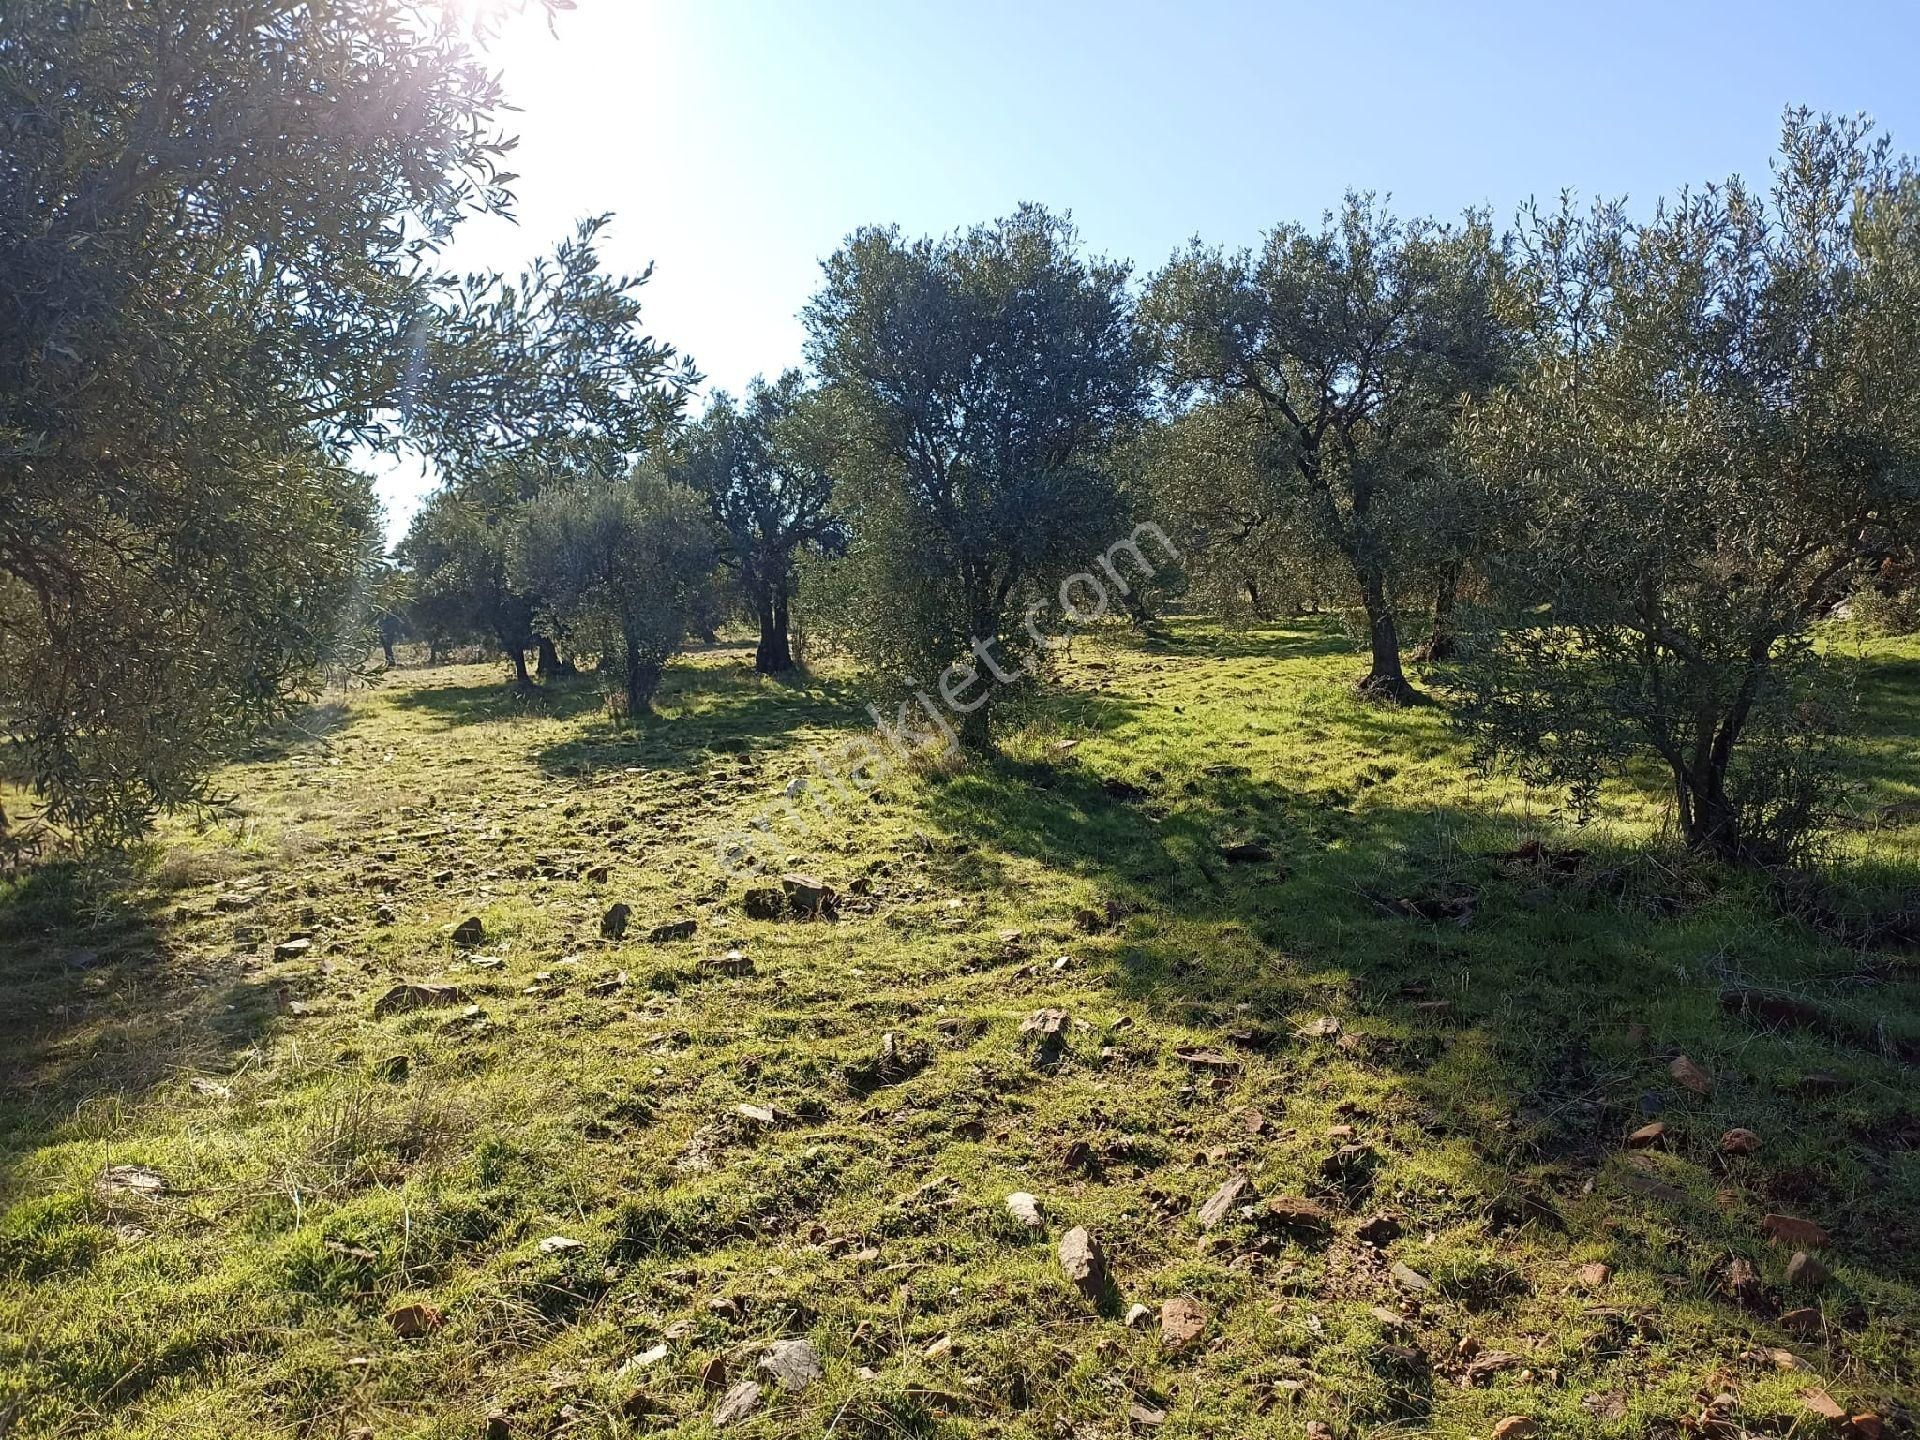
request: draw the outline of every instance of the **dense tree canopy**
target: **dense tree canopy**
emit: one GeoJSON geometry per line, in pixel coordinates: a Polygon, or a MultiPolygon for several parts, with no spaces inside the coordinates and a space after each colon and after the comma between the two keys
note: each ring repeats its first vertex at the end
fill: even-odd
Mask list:
{"type": "Polygon", "coordinates": [[[654,466],[641,466],[627,479],[578,481],[542,492],[529,503],[516,537],[515,567],[525,586],[545,597],[542,622],[565,651],[598,660],[600,673],[624,702],[625,714],[635,719],[647,710],[666,663],[683,645],[714,563],[716,540],[699,497],[664,478],[654,466]]]}
{"type": "Polygon", "coordinates": [[[1832,796],[1825,769],[1837,691],[1810,629],[1909,547],[1920,517],[1920,428],[1912,377],[1920,368],[1920,195],[1913,168],[1859,122],[1822,120],[1790,113],[1770,194],[1734,180],[1680,197],[1644,226],[1630,226],[1616,207],[1551,213],[1524,236],[1529,371],[1476,416],[1471,441],[1479,462],[1525,498],[1526,529],[1501,562],[1509,608],[1489,629],[1468,672],[1471,718],[1490,750],[1517,756],[1530,778],[1569,785],[1582,798],[1632,754],[1650,750],[1672,773],[1679,828],[1690,843],[1728,858],[1777,859],[1795,852],[1832,796]]]}
{"type": "Polygon", "coordinates": [[[1369,197],[1353,196],[1316,231],[1282,225],[1269,234],[1258,252],[1229,253],[1195,244],[1153,279],[1144,317],[1162,339],[1173,384],[1220,406],[1211,423],[1241,421],[1251,428],[1233,450],[1253,488],[1240,504],[1243,549],[1267,526],[1303,528],[1344,563],[1367,625],[1373,665],[1362,687],[1395,702],[1412,697],[1401,663],[1395,595],[1431,534],[1427,524],[1451,478],[1445,457],[1463,398],[1484,392],[1499,375],[1505,344],[1493,309],[1501,257],[1485,217],[1472,215],[1459,227],[1396,221],[1369,197]]]}
{"type": "Polygon", "coordinates": [[[20,761],[56,816],[95,833],[125,834],[160,805],[195,798],[207,765],[251,725],[275,712],[333,639],[333,600],[350,588],[374,520],[366,488],[339,465],[351,444],[380,441],[437,308],[433,253],[463,212],[507,205],[499,90],[446,10],[378,0],[270,8],[218,0],[116,6],[21,0],[0,10],[0,609],[6,616],[0,707],[20,761]]]}
{"type": "Polygon", "coordinates": [[[833,508],[835,470],[845,454],[845,417],[829,392],[809,391],[800,371],[788,371],[771,385],[756,379],[741,404],[724,394],[716,396],[699,422],[688,429],[676,448],[674,475],[704,496],[714,518],[728,536],[730,558],[760,629],[755,668],[765,674],[793,668],[790,619],[796,557],[805,549],[833,555],[845,547],[846,524],[833,508]]]}
{"type": "Polygon", "coordinates": [[[1037,664],[1041,651],[1033,608],[1055,604],[1054,588],[1124,534],[1107,450],[1141,412],[1143,373],[1123,264],[1085,257],[1068,221],[1031,205],[1004,219],[943,239],[906,240],[895,228],[860,230],[826,263],[824,284],[806,311],[810,357],[824,380],[842,392],[855,437],[844,488],[853,537],[848,559],[845,633],[871,662],[896,675],[952,689],[968,740],[985,743],[996,689],[1037,664]]]}

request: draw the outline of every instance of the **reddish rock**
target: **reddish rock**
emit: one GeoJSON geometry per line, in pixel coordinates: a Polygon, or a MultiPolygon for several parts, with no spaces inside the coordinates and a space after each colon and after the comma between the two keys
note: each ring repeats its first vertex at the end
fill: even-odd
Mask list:
{"type": "Polygon", "coordinates": [[[1673,1079],[1684,1088],[1698,1095],[1706,1096],[1713,1090],[1713,1078],[1694,1061],[1683,1054],[1674,1059],[1669,1068],[1673,1079]]]}
{"type": "Polygon", "coordinates": [[[1656,1120],[1643,1125],[1629,1135],[1627,1142],[1629,1148],[1640,1149],[1651,1148],[1662,1144],[1668,1131],[1664,1122],[1656,1120]]]}
{"type": "Polygon", "coordinates": [[[1801,1218],[1770,1212],[1762,1218],[1760,1227],[1763,1234],[1779,1243],[1791,1245],[1803,1250],[1816,1250],[1824,1248],[1830,1242],[1827,1232],[1815,1222],[1801,1218]]]}
{"type": "Polygon", "coordinates": [[[1190,1297],[1180,1296],[1164,1300],[1160,1308],[1160,1333],[1162,1344],[1171,1351],[1183,1348],[1197,1340],[1206,1328],[1208,1318],[1207,1311],[1198,1301],[1190,1297]]]}
{"type": "Polygon", "coordinates": [[[1722,1153],[1732,1156],[1748,1156],[1757,1152],[1760,1147],[1760,1138],[1756,1133],[1748,1129],[1737,1127],[1728,1130],[1721,1138],[1720,1147],[1722,1153]]]}

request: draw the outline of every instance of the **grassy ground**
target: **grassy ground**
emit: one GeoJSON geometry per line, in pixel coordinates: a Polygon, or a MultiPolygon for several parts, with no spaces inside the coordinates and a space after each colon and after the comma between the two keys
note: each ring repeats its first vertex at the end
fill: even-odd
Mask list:
{"type": "MultiPolygon", "coordinates": [[[[1223,635],[1195,623],[1162,644],[1116,639],[1081,650],[1033,723],[994,765],[895,780],[795,840],[843,899],[837,921],[750,920],[714,848],[864,719],[852,689],[761,683],[725,650],[679,667],[652,722],[616,730],[586,689],[516,702],[493,666],[410,672],[328,707],[230,775],[235,817],[201,832],[179,824],[127,880],[47,872],[0,896],[0,1435],[193,1437],[709,1434],[717,1405],[777,1339],[810,1339],[825,1373],[800,1391],[774,1385],[728,1436],[1109,1436],[1484,1435],[1516,1415],[1551,1435],[1838,1433],[1823,1404],[1909,1434],[1920,1397],[1920,987],[1911,956],[1845,947],[1771,907],[1756,887],[1657,859],[1658,791],[1621,788],[1592,832],[1570,837],[1540,801],[1470,774],[1440,709],[1381,712],[1349,698],[1354,656],[1331,629],[1223,635]],[[1769,1212],[1824,1226],[1824,1284],[1793,1283],[1769,1212]],[[1089,1298],[1068,1284],[1054,1250],[1079,1225],[1103,1245],[1111,1282],[1089,1298]],[[375,1013],[400,981],[459,988],[423,1009],[375,1013]],[[1200,1207],[1237,1173],[1248,1189],[1210,1228],[1200,1207]],[[1068,1016],[1057,1050],[1022,1025],[1047,1006],[1068,1016]],[[1495,859],[1533,837],[1585,856],[1495,859]],[[1271,1199],[1314,1201],[1326,1221],[1290,1224],[1271,1199]],[[1010,1191],[1037,1197],[1040,1233],[1006,1213],[1010,1191]],[[1271,859],[1230,864],[1220,845],[1258,839],[1271,859]],[[624,941],[600,936],[612,901],[633,909],[624,941]],[[692,938],[649,943],[655,924],[692,919],[692,938]],[[1674,1078],[1682,1054],[1711,1081],[1702,1095],[1674,1078]],[[477,948],[450,939],[470,914],[486,927],[477,948]],[[1755,1154],[1722,1151],[1734,1126],[1757,1136],[1755,1154]],[[1658,1117],[1662,1142],[1629,1149],[1628,1135],[1658,1117]]],[[[1920,797],[1920,645],[1877,642],[1864,653],[1860,817],[1920,797]]],[[[1841,837],[1835,865],[1866,892],[1920,877],[1920,814],[1841,837]]]]}

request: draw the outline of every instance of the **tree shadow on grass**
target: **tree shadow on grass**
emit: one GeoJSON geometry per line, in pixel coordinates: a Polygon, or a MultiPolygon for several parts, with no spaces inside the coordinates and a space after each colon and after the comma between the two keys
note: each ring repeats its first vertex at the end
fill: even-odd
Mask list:
{"type": "Polygon", "coordinates": [[[161,1086],[229,1070],[234,1056],[256,1044],[285,1010],[286,996],[271,982],[247,978],[239,957],[197,958],[183,966],[170,953],[170,920],[160,899],[128,900],[123,888],[73,863],[42,867],[0,888],[0,1199],[12,1200],[19,1170],[37,1150],[65,1139],[94,1136],[99,1127],[161,1086]]]}
{"type": "MultiPolygon", "coordinates": [[[[1757,881],[1724,875],[1704,884],[1633,853],[1554,857],[1559,835],[1535,859],[1511,854],[1525,837],[1513,821],[1482,810],[1374,795],[1357,810],[1279,785],[1246,766],[1220,765],[1172,782],[1145,773],[1119,782],[1071,759],[1049,768],[1002,761],[960,774],[930,795],[928,815],[990,870],[1036,861],[1097,886],[1115,921],[1087,942],[1115,994],[1183,1025],[1228,1035],[1251,1024],[1264,1030],[1294,1083],[1309,1086],[1330,1066],[1352,1067],[1358,1089],[1383,1097],[1379,1118],[1441,1146],[1465,1146],[1486,1240],[1532,1225],[1564,1233],[1566,1245],[1645,1272],[1747,1329],[1794,1302],[1776,1282],[1761,1301],[1734,1306],[1722,1274],[1729,1255],[1779,1267],[1758,1226],[1763,1210],[1805,1214],[1830,1228],[1851,1257],[1891,1274],[1918,1275],[1912,1181],[1892,1182],[1920,1135],[1920,1078],[1896,1056],[1920,1036],[1920,984],[1864,975],[1857,955],[1772,912],[1757,881]],[[1811,1031],[1770,1010],[1730,1010],[1727,997],[1746,988],[1793,993],[1812,987],[1857,1022],[1811,1031]],[[1718,1135],[1735,1124],[1769,1131],[1772,1163],[1742,1168],[1720,1152],[1718,1135]],[[1676,1083],[1668,1063],[1683,1052],[1713,1067],[1717,1088],[1704,1098],[1676,1083]],[[1625,1137],[1657,1112],[1675,1124],[1670,1149],[1628,1152],[1625,1137]],[[1321,1013],[1340,1019],[1335,1034],[1295,1035],[1303,1022],[1321,1013]],[[1840,1076],[1836,1091],[1813,1098],[1803,1078],[1814,1071],[1840,1076]],[[1222,847],[1250,839],[1272,851],[1235,862],[1222,847]],[[1694,1239],[1677,1250],[1663,1240],[1676,1230],[1694,1239]]],[[[1367,748],[1405,749],[1405,730],[1360,716],[1367,748]]]]}
{"type": "Polygon", "coordinates": [[[678,665],[669,670],[655,696],[653,712],[633,722],[606,714],[570,738],[536,752],[536,764],[549,773],[578,776],[631,766],[659,769],[691,770],[719,756],[750,756],[810,733],[842,732],[865,721],[859,686],[798,672],[783,676],[761,676],[748,665],[678,665]]]}

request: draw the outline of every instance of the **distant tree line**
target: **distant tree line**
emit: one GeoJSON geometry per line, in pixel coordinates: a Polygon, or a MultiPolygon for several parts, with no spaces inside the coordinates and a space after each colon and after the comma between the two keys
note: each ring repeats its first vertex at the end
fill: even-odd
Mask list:
{"type": "Polygon", "coordinates": [[[1769,188],[1731,181],[1674,197],[1641,223],[1615,205],[1533,207],[1505,232],[1485,212],[1409,221],[1356,194],[1316,225],[1281,224],[1245,250],[1191,244],[1151,276],[1086,252],[1068,219],[1037,206],[939,239],[862,228],[829,258],[806,311],[806,366],[687,411],[702,377],[642,322],[645,275],[609,273],[598,216],[518,276],[448,274],[436,259],[462,213],[511,206],[501,99],[458,12],[367,0],[264,11],[222,0],[112,7],[15,0],[0,25],[0,645],[6,769],[70,829],[107,841],[136,834],[159,809],[204,801],[210,769],[328,673],[407,639],[496,650],[521,688],[587,667],[633,720],[687,641],[744,622],[761,672],[776,677],[824,645],[900,682],[955,693],[964,742],[982,749],[1051,661],[1035,617],[1072,577],[1149,521],[1174,539],[1178,563],[1143,566],[1113,590],[1125,619],[1148,628],[1170,603],[1247,623],[1310,610],[1350,617],[1368,658],[1359,692],[1397,706],[1442,689],[1485,757],[1588,803],[1603,779],[1644,758],[1666,769],[1687,843],[1731,861],[1792,859],[1821,822],[1843,713],[1817,627],[1842,612],[1911,620],[1920,554],[1920,179],[1865,122],[1789,112],[1769,188]],[[440,479],[391,557],[357,456],[408,446],[440,479]]]}

